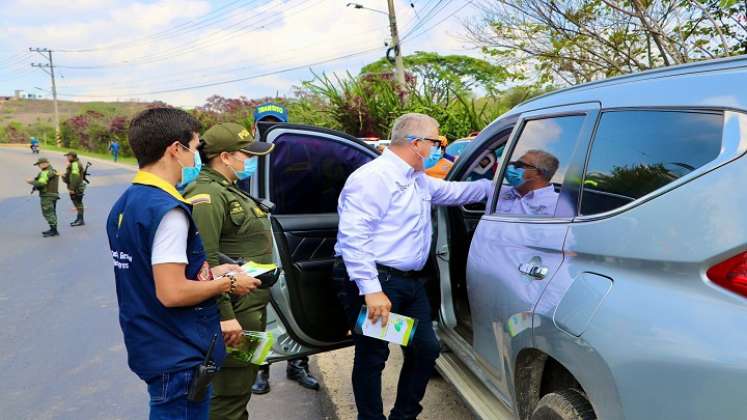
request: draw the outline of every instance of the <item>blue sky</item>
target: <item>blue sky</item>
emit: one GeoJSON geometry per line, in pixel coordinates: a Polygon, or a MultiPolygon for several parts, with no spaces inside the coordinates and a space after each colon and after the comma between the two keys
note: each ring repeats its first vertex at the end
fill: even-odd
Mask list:
{"type": "MultiPolygon", "coordinates": [[[[55,50],[54,59],[58,69],[58,92],[62,100],[162,100],[180,106],[200,105],[211,94],[254,97],[292,94],[294,86],[312,77],[311,72],[357,73],[362,66],[382,56],[389,37],[388,20],[384,14],[346,7],[346,0],[3,0],[0,9],[0,95],[10,95],[17,89],[50,97],[50,79],[42,70],[31,68],[30,62],[45,62],[39,54],[27,51],[29,47],[47,47],[55,50]],[[246,79],[233,83],[221,83],[237,79],[246,79]]],[[[453,54],[480,55],[465,38],[463,23],[478,16],[478,12],[467,0],[395,0],[405,55],[419,50],[453,54]]],[[[386,11],[386,0],[358,0],[364,6],[386,11]]]]}

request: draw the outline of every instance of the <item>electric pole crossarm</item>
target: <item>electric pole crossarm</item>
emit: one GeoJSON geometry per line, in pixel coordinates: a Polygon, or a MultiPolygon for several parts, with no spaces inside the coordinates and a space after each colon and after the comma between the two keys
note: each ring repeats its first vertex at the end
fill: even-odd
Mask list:
{"type": "Polygon", "coordinates": [[[52,88],[53,101],[55,125],[55,138],[57,146],[61,146],[60,127],[56,85],[54,70],[54,66],[52,54],[53,50],[46,48],[29,48],[29,51],[38,53],[49,61],[44,64],[36,63],[32,63],[31,66],[36,68],[40,68],[45,72],[50,75],[52,88]]]}

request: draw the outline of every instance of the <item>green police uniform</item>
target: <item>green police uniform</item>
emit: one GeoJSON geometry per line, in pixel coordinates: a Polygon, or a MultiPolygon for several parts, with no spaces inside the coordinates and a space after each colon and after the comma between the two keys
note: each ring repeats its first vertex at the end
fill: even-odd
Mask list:
{"type": "MultiPolygon", "coordinates": [[[[218,252],[233,258],[240,258],[248,262],[272,263],[272,237],[270,225],[267,215],[252,198],[218,172],[208,167],[203,167],[197,181],[186,188],[185,196],[193,205],[192,216],[199,230],[210,266],[219,265],[218,252]]],[[[250,390],[256,375],[258,366],[241,361],[228,355],[220,371],[212,381],[213,391],[210,408],[210,419],[248,419],[246,408],[251,396],[250,390]]],[[[219,307],[222,321],[236,319],[244,330],[264,331],[266,324],[266,306],[269,301],[269,290],[258,290],[239,298],[226,295],[219,298],[219,307]]],[[[249,133],[237,124],[222,124],[212,128],[205,133],[203,151],[210,158],[222,151],[250,150],[254,154],[267,154],[273,146],[253,142],[249,133]]]]}
{"type": "MultiPolygon", "coordinates": [[[[59,177],[53,167],[50,165],[46,169],[42,169],[32,182],[33,187],[39,192],[42,214],[50,226],[50,230],[56,230],[57,225],[56,208],[56,202],[60,198],[58,193],[59,177]]],[[[37,166],[43,163],[49,164],[48,158],[41,158],[33,165],[37,166]]]]}
{"type": "Polygon", "coordinates": [[[67,187],[71,199],[77,211],[77,216],[75,221],[70,224],[74,226],[81,225],[83,224],[84,209],[83,199],[85,188],[85,183],[83,179],[83,170],[81,162],[78,160],[77,153],[73,152],[68,152],[65,156],[73,156],[74,160],[68,164],[66,171],[62,178],[63,182],[67,183],[67,187]]]}

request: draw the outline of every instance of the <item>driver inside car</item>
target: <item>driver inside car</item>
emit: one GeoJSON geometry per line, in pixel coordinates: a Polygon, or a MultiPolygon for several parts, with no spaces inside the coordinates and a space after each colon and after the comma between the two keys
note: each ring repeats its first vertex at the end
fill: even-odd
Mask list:
{"type": "Polygon", "coordinates": [[[498,199],[497,208],[500,213],[535,216],[554,216],[559,194],[555,190],[554,185],[550,182],[558,168],[559,162],[555,156],[547,152],[539,150],[530,150],[517,160],[508,164],[504,180],[508,182],[509,186],[503,185],[498,199]]]}

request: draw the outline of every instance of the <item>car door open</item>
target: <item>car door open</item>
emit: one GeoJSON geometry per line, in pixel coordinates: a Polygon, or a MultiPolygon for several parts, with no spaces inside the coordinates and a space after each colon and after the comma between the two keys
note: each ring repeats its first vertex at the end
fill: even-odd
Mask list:
{"type": "MultiPolygon", "coordinates": [[[[359,140],[341,133],[313,127],[285,124],[269,127],[260,140],[275,144],[275,150],[260,164],[258,180],[253,181],[252,189],[259,197],[268,199],[275,204],[271,217],[277,257],[284,273],[272,290],[272,315],[277,315],[283,327],[274,326],[278,340],[272,359],[277,360],[297,354],[307,354],[341,347],[350,344],[349,329],[332,280],[332,269],[334,262],[334,248],[338,227],[337,200],[347,178],[354,170],[378,156],[377,151],[359,140]]],[[[273,327],[271,319],[267,328],[273,327]]]]}

